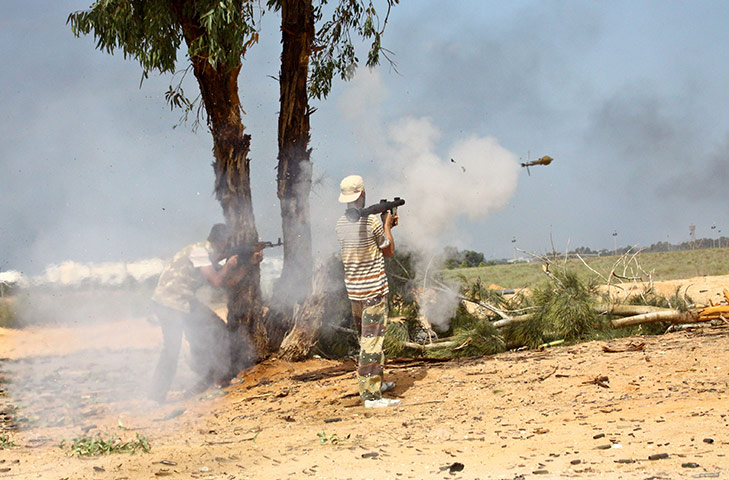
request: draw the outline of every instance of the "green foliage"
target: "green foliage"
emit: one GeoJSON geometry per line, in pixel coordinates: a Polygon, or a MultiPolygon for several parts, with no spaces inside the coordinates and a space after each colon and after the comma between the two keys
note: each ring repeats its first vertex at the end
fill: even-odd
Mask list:
{"type": "MultiPolygon", "coordinates": [[[[69,447],[71,455],[82,456],[97,456],[118,453],[129,453],[133,454],[139,451],[147,453],[151,450],[149,439],[144,435],[137,433],[135,439],[130,441],[124,442],[117,436],[112,434],[105,438],[100,435],[90,436],[81,436],[74,439],[69,447]]],[[[64,448],[66,442],[62,441],[59,447],[64,448]]]]}
{"type": "MultiPolygon", "coordinates": [[[[380,54],[387,53],[382,47],[381,42],[391,7],[397,4],[400,0],[386,0],[387,12],[382,22],[372,0],[338,0],[331,16],[317,30],[311,57],[311,72],[309,84],[310,97],[320,99],[326,98],[331,89],[333,76],[337,75],[344,80],[351,80],[359,63],[354,44],[354,36],[370,43],[365,66],[372,67],[380,62],[380,54]]],[[[314,8],[315,22],[320,23],[324,18],[329,0],[321,0],[314,8]]],[[[269,1],[269,6],[277,1],[269,1]]]]}
{"type": "Polygon", "coordinates": [[[96,48],[110,54],[120,50],[125,58],[132,58],[138,61],[146,78],[149,72],[172,73],[176,71],[177,55],[183,40],[187,36],[191,42],[186,52],[188,57],[204,59],[214,68],[232,69],[239,64],[248,47],[257,41],[256,19],[254,15],[254,2],[242,0],[203,0],[183,2],[173,2],[169,0],[98,0],[88,9],[70,14],[67,21],[76,37],[93,33],[96,43],[96,48]]]}
{"type": "Polygon", "coordinates": [[[385,267],[388,274],[389,304],[389,311],[390,316],[401,316],[409,319],[413,319],[417,317],[419,313],[419,308],[416,296],[416,280],[412,274],[415,270],[412,264],[414,260],[414,253],[404,248],[399,248],[392,257],[385,258],[385,267]]]}
{"type": "Polygon", "coordinates": [[[8,435],[4,434],[0,434],[0,450],[12,448],[16,446],[14,442],[8,435]]]}
{"type": "Polygon", "coordinates": [[[546,342],[545,325],[542,316],[531,316],[528,320],[512,324],[504,327],[502,332],[509,348],[515,348],[525,346],[532,349],[536,348],[546,342]]]}
{"type": "MultiPolygon", "coordinates": [[[[505,351],[505,343],[500,334],[490,321],[486,320],[478,320],[472,317],[470,322],[462,321],[451,338],[456,345],[428,350],[427,355],[433,358],[443,358],[472,357],[496,354],[505,351]],[[468,325],[471,328],[463,328],[468,325]]],[[[457,315],[457,318],[468,315],[457,315]]]]}
{"type": "Polygon", "coordinates": [[[408,350],[404,343],[410,341],[408,324],[403,321],[391,321],[387,323],[385,335],[383,343],[383,347],[385,354],[388,358],[393,358],[401,355],[408,350]]]}
{"type": "Polygon", "coordinates": [[[547,331],[553,332],[556,338],[568,341],[584,340],[596,331],[604,327],[603,323],[593,308],[596,302],[597,290],[597,283],[594,278],[584,283],[574,272],[565,270],[554,274],[560,283],[556,285],[551,284],[545,287],[535,289],[532,296],[533,303],[539,307],[535,315],[547,331]]]}
{"type": "Polygon", "coordinates": [[[325,444],[338,445],[351,438],[351,434],[347,434],[345,437],[341,438],[335,433],[328,435],[323,431],[316,434],[319,439],[320,444],[324,445],[325,444]]]}
{"type": "MultiPolygon", "coordinates": [[[[681,287],[677,288],[671,297],[666,297],[659,295],[652,291],[639,295],[634,295],[628,298],[627,304],[638,305],[647,305],[678,310],[683,312],[688,311],[690,307],[694,302],[687,294],[681,294],[681,287]]],[[[632,334],[637,334],[656,335],[663,334],[671,324],[668,322],[657,322],[640,325],[633,327],[628,331],[632,334]]]]}
{"type": "Polygon", "coordinates": [[[650,291],[641,295],[634,295],[629,298],[627,303],[634,305],[647,305],[678,310],[684,312],[689,310],[690,306],[694,303],[690,296],[686,294],[681,294],[681,287],[678,286],[671,297],[664,297],[659,295],[652,291],[650,291]]]}
{"type": "Polygon", "coordinates": [[[470,250],[465,250],[461,251],[454,247],[445,247],[443,257],[443,264],[446,269],[465,268],[485,266],[483,253],[470,250]]]}

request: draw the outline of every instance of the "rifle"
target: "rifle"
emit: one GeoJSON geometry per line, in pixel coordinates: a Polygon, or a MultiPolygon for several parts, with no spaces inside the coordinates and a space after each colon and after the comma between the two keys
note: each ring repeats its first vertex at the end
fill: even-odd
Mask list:
{"type": "Polygon", "coordinates": [[[346,210],[345,215],[350,222],[357,222],[362,217],[372,214],[378,214],[389,210],[392,215],[397,215],[397,207],[401,206],[405,204],[405,200],[399,197],[395,197],[392,202],[385,199],[380,200],[380,202],[361,209],[355,208],[350,208],[346,210]]]}
{"type": "Polygon", "coordinates": [[[234,246],[228,248],[225,253],[225,258],[229,258],[235,255],[238,255],[239,261],[249,263],[254,254],[261,251],[266,248],[282,246],[283,244],[280,237],[276,243],[268,241],[262,241],[251,243],[244,243],[234,246]]]}

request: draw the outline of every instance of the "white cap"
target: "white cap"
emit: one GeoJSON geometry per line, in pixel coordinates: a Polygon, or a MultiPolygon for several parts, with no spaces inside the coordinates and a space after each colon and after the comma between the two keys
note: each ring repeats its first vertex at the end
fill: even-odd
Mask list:
{"type": "Polygon", "coordinates": [[[358,175],[351,175],[346,177],[341,181],[340,186],[341,193],[339,197],[339,203],[349,203],[358,199],[361,195],[364,189],[364,183],[362,177],[358,175]]]}

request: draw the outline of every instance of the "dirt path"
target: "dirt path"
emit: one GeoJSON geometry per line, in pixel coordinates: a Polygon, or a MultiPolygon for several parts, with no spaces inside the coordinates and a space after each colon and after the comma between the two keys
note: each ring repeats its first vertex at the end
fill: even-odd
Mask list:
{"type": "Polygon", "coordinates": [[[182,365],[171,403],[159,405],[142,399],[143,383],[155,361],[159,335],[155,326],[140,320],[94,327],[135,334],[107,336],[87,326],[83,338],[68,330],[66,338],[48,329],[0,331],[0,370],[6,378],[25,372],[23,392],[6,383],[5,408],[12,407],[21,395],[24,400],[14,413],[19,430],[7,430],[2,434],[16,446],[0,450],[0,478],[101,479],[198,478],[204,479],[319,478],[325,479],[424,478],[504,479],[527,478],[726,478],[729,474],[729,402],[729,328],[707,327],[655,337],[639,337],[526,352],[511,352],[486,358],[438,363],[410,360],[389,363],[387,374],[398,383],[393,395],[403,399],[401,408],[368,411],[359,406],[352,364],[316,359],[294,365],[272,359],[244,373],[239,384],[184,400],[181,393],[190,378],[182,365]],[[151,453],[117,454],[87,459],[69,456],[68,448],[57,448],[62,439],[69,440],[84,433],[114,434],[128,441],[139,432],[151,441],[151,453]]]}

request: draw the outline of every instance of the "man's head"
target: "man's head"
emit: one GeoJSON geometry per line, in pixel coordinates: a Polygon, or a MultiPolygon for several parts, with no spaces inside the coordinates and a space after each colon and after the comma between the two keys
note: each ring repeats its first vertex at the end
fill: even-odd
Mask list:
{"type": "Polygon", "coordinates": [[[207,239],[211,243],[213,247],[216,251],[221,252],[227,247],[229,241],[230,235],[229,227],[225,224],[219,223],[213,226],[207,239]]]}
{"type": "Polygon", "coordinates": [[[364,183],[362,177],[358,175],[350,175],[343,179],[340,184],[340,190],[339,203],[350,203],[355,201],[362,197],[364,192],[364,183]]]}

